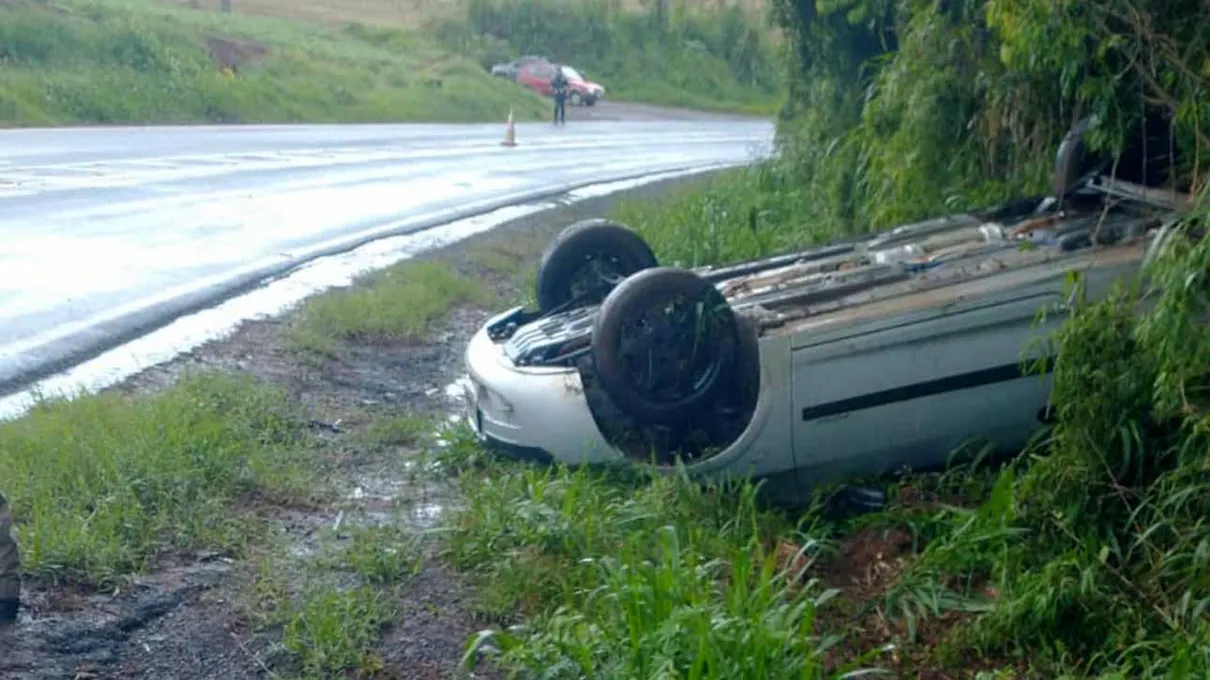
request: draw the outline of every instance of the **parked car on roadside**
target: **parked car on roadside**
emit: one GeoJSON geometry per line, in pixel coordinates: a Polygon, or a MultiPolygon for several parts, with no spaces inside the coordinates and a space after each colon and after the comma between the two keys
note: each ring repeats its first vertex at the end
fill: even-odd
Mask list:
{"type": "Polygon", "coordinates": [[[1059,158],[1055,196],[1019,200],[984,212],[944,216],[898,227],[886,233],[730,266],[684,269],[660,266],[646,242],[625,226],[595,219],[570,226],[550,244],[541,261],[536,284],[537,309],[515,308],[493,317],[474,336],[466,350],[466,418],[479,437],[497,449],[574,464],[620,463],[669,470],[678,462],[695,477],[747,476],[766,480],[766,490],[783,499],[802,499],[811,487],[850,476],[941,465],[956,447],[980,440],[1001,452],[1017,451],[1048,418],[1052,356],[1044,342],[1058,327],[1064,315],[1037,316],[1045,309],[1061,310],[1070,303],[1069,276],[1077,272],[1089,297],[1102,296],[1117,279],[1133,274],[1168,230],[1162,228],[1187,210],[1189,197],[1092,174],[1074,181],[1071,158],[1059,158]],[[1034,361],[1039,372],[1024,371],[1024,360],[1034,361]]]}
{"type": "Polygon", "coordinates": [[[557,69],[561,69],[568,83],[568,100],[573,105],[581,105],[592,106],[604,96],[605,89],[602,85],[588,80],[572,67],[545,62],[531,62],[520,67],[516,80],[520,84],[546,96],[553,96],[551,84],[557,69]]]}
{"type": "Polygon", "coordinates": [[[518,73],[522,66],[532,63],[550,63],[548,59],[544,57],[535,55],[527,55],[514,60],[510,62],[498,63],[491,68],[491,75],[499,77],[517,81],[518,73]]]}

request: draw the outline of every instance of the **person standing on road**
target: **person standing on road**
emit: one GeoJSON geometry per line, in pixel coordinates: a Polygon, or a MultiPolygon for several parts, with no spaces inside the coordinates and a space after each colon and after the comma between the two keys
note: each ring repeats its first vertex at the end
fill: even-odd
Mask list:
{"type": "Polygon", "coordinates": [[[555,65],[555,74],[551,81],[552,94],[554,101],[554,122],[556,125],[561,124],[565,124],[565,103],[569,84],[563,72],[563,67],[560,65],[555,65]]]}
{"type": "Polygon", "coordinates": [[[19,607],[21,580],[21,568],[19,551],[13,527],[13,520],[9,506],[4,496],[0,493],[0,635],[15,625],[19,607]]]}

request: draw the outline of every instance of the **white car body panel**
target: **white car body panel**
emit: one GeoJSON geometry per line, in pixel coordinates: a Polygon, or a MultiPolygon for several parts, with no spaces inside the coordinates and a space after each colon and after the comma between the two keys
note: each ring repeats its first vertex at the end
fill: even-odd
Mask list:
{"type": "Polygon", "coordinates": [[[573,369],[551,368],[520,368],[511,365],[501,348],[489,338],[485,328],[481,328],[470,341],[466,354],[471,384],[465,397],[470,408],[469,417],[477,432],[510,446],[565,452],[565,462],[576,464],[605,463],[622,459],[623,455],[607,442],[596,425],[584,395],[584,387],[579,374],[573,369]],[[476,423],[476,408],[481,415],[476,423]]]}

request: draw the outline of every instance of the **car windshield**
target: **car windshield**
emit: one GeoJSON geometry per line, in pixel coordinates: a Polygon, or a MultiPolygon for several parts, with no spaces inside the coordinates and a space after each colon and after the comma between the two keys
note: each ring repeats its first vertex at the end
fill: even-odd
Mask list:
{"type": "Polygon", "coordinates": [[[566,78],[570,80],[578,80],[582,81],[586,79],[578,72],[573,68],[569,66],[563,66],[562,71],[566,78]]]}

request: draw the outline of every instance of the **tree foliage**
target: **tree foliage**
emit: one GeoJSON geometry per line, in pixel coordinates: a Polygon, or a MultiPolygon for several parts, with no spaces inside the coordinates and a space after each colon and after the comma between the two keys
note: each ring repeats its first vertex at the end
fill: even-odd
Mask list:
{"type": "Polygon", "coordinates": [[[818,219],[833,221],[852,231],[882,226],[935,213],[940,207],[959,208],[1044,190],[1059,139],[1075,121],[1091,113],[1099,122],[1089,140],[1094,150],[1121,151],[1147,134],[1172,132],[1172,149],[1148,149],[1148,155],[1168,151],[1180,158],[1177,182],[1185,188],[1201,183],[1207,114],[1204,100],[1210,69],[1207,47],[1210,6],[1195,0],[913,0],[894,2],[887,0],[776,0],[776,17],[791,41],[789,99],[782,118],[782,144],[794,172],[810,177],[818,189],[818,219]]]}

